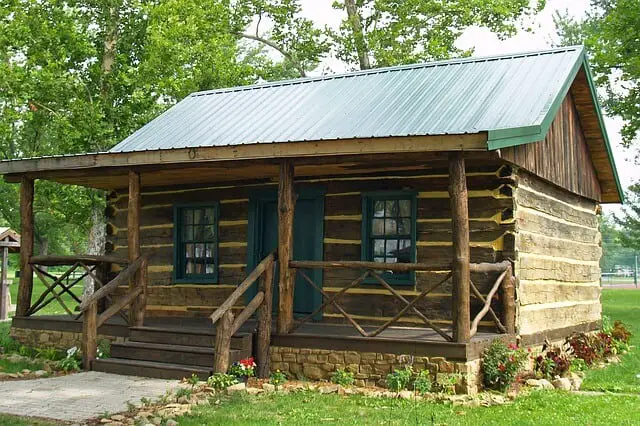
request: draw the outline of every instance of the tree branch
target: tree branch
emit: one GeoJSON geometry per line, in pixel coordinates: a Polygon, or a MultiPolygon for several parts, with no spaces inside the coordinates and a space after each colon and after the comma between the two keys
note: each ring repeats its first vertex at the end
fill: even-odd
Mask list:
{"type": "Polygon", "coordinates": [[[272,41],[260,36],[243,33],[239,33],[239,36],[262,43],[276,50],[283,55],[286,59],[290,61],[299,72],[301,77],[306,77],[306,73],[301,63],[290,53],[272,41]]]}

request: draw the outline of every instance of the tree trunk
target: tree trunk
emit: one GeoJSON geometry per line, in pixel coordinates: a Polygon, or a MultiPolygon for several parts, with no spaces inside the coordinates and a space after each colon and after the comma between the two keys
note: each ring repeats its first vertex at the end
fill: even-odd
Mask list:
{"type": "Polygon", "coordinates": [[[370,61],[364,36],[362,26],[362,20],[356,5],[355,0],[345,0],[345,6],[348,17],[348,21],[351,27],[357,53],[361,70],[371,69],[370,61]]]}
{"type": "MultiPolygon", "coordinates": [[[[95,200],[92,206],[91,217],[91,226],[89,234],[88,243],[87,254],[94,255],[103,255],[106,242],[106,227],[104,215],[104,209],[101,203],[95,200]]],[[[86,297],[92,294],[95,290],[95,284],[93,278],[87,277],[84,281],[84,287],[83,296],[86,297]]]]}

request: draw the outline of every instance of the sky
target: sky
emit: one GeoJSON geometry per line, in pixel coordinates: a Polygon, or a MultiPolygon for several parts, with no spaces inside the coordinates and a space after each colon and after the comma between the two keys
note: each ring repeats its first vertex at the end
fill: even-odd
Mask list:
{"type": "MultiPolygon", "coordinates": [[[[466,30],[457,42],[457,47],[465,49],[474,48],[474,56],[484,56],[547,49],[552,46],[552,41],[556,39],[553,17],[556,11],[566,12],[578,18],[584,16],[589,7],[589,0],[547,0],[547,4],[544,10],[535,17],[532,27],[533,32],[521,31],[513,37],[505,40],[501,40],[487,29],[478,27],[473,27],[466,30]]],[[[621,120],[616,117],[605,117],[605,124],[614,153],[616,164],[623,188],[640,179],[637,165],[634,165],[632,153],[621,146],[620,130],[623,124],[621,120]]],[[[342,18],[342,12],[332,9],[333,0],[302,0],[303,15],[315,21],[318,26],[328,25],[334,27],[338,25],[342,18]]],[[[334,72],[344,71],[339,62],[328,62],[319,67],[328,66],[334,72]]],[[[604,212],[618,212],[620,207],[616,205],[604,205],[604,212]]]]}

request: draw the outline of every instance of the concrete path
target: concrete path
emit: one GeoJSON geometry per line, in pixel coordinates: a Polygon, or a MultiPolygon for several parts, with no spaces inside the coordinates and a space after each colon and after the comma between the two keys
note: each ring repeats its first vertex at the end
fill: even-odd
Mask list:
{"type": "Polygon", "coordinates": [[[0,382],[0,413],[23,416],[44,417],[58,420],[79,421],[97,417],[106,412],[113,414],[127,410],[127,402],[138,403],[142,397],[154,400],[161,396],[168,390],[175,390],[180,382],[173,380],[166,380],[117,375],[98,372],[87,372],[51,378],[29,380],[0,382]]]}

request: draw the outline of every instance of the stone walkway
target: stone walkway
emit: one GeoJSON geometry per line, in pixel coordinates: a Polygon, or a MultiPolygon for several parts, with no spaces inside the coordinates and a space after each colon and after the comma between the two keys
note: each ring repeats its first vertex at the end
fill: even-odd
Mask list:
{"type": "Polygon", "coordinates": [[[106,412],[113,414],[127,410],[127,402],[138,403],[142,397],[154,400],[161,396],[168,390],[175,390],[178,386],[178,381],[125,376],[96,372],[87,372],[52,378],[29,380],[0,382],[0,413],[27,416],[40,417],[70,421],[81,421],[97,417],[106,412]]]}

